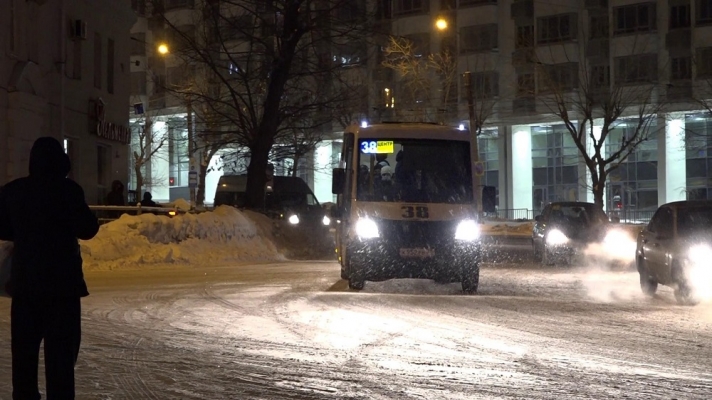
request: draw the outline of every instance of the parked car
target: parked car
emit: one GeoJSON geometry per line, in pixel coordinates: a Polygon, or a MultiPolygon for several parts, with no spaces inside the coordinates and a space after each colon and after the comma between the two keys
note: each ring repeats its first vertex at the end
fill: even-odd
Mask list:
{"type": "Polygon", "coordinates": [[[597,257],[609,263],[616,264],[625,263],[626,255],[631,262],[634,256],[635,246],[635,237],[619,228],[617,224],[610,223],[606,215],[601,208],[592,203],[584,202],[553,202],[544,207],[541,214],[536,216],[532,234],[532,242],[535,259],[547,265],[552,265],[558,262],[571,264],[574,258],[581,255],[588,249],[592,249],[596,254],[591,257],[597,257]]]}
{"type": "Polygon", "coordinates": [[[659,207],[646,227],[640,233],[637,240],[636,264],[640,277],[640,285],[644,294],[651,296],[655,294],[659,284],[673,288],[676,300],[681,304],[697,304],[703,289],[707,288],[712,280],[710,265],[712,261],[712,200],[691,200],[668,203],[659,207]]]}

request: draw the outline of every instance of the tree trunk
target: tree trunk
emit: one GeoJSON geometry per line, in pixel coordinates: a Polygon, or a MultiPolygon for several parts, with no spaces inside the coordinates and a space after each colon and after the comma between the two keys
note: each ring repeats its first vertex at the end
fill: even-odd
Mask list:
{"type": "Polygon", "coordinates": [[[134,168],[136,176],[136,185],[135,189],[136,193],[136,201],[139,203],[142,197],[142,188],[144,184],[143,180],[144,181],[141,169],[141,165],[134,165],[134,168]]]}
{"type": "Polygon", "coordinates": [[[605,184],[605,173],[602,177],[600,174],[597,176],[592,177],[592,181],[593,185],[592,192],[594,199],[594,204],[602,210],[604,206],[605,184]]]}
{"type": "Polygon", "coordinates": [[[296,177],[297,175],[300,158],[298,155],[295,155],[293,162],[293,164],[291,174],[292,177],[296,177]]]}
{"type": "Polygon", "coordinates": [[[206,188],[205,184],[205,180],[209,165],[205,162],[200,162],[198,174],[199,174],[198,180],[198,184],[196,198],[196,204],[199,206],[204,206],[206,188]]]}
{"type": "Polygon", "coordinates": [[[266,173],[270,150],[272,144],[263,137],[258,139],[254,145],[250,147],[250,162],[247,169],[247,186],[246,188],[247,206],[253,208],[262,208],[264,205],[264,200],[266,180],[266,173]]]}

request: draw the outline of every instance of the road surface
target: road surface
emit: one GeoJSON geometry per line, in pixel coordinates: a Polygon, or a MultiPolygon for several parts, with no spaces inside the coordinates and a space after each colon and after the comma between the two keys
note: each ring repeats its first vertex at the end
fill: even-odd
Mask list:
{"type": "MultiPolygon", "coordinates": [[[[83,301],[83,342],[77,369],[78,399],[582,399],[709,399],[712,395],[712,305],[706,302],[696,307],[676,306],[670,289],[662,288],[655,299],[645,299],[639,293],[637,274],[630,271],[606,271],[593,267],[547,268],[519,261],[483,264],[480,295],[461,296],[459,284],[437,284],[431,281],[401,280],[367,284],[364,292],[351,292],[340,278],[337,264],[325,260],[213,267],[175,266],[149,271],[116,271],[87,274],[91,295],[83,301]]],[[[10,399],[9,300],[0,299],[0,399],[10,399]]]]}

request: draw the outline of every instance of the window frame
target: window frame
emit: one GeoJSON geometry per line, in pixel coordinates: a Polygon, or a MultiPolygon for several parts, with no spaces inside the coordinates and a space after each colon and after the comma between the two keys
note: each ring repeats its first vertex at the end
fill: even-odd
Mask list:
{"type": "Polygon", "coordinates": [[[652,83],[656,81],[658,69],[657,54],[650,54],[648,53],[614,58],[615,76],[615,84],[641,84],[652,83]],[[629,79],[633,68],[636,72],[636,78],[629,79]],[[639,72],[647,69],[646,73],[642,74],[639,72]]]}
{"type": "Polygon", "coordinates": [[[462,54],[484,52],[491,51],[497,49],[499,45],[498,40],[498,25],[494,23],[492,24],[484,24],[472,25],[461,28],[460,34],[459,53],[462,54]],[[466,46],[466,44],[472,44],[472,46],[466,46]]]}
{"type": "Polygon", "coordinates": [[[646,2],[614,7],[613,10],[613,16],[614,20],[613,33],[615,35],[627,34],[639,32],[652,32],[657,30],[656,17],[657,19],[657,6],[655,2],[646,2]],[[641,26],[641,14],[644,9],[647,15],[647,23],[641,26]],[[630,21],[628,19],[634,20],[632,26],[627,26],[630,21]],[[623,21],[623,27],[620,26],[623,21]]]}
{"type": "Polygon", "coordinates": [[[393,16],[402,16],[416,14],[424,14],[430,12],[430,0],[394,0],[393,5],[393,16]],[[417,2],[420,5],[416,5],[417,2]]]}
{"type": "Polygon", "coordinates": [[[563,14],[559,14],[544,16],[537,18],[536,44],[542,45],[572,41],[577,39],[578,32],[577,23],[578,14],[574,13],[567,13],[563,14]],[[567,32],[563,34],[564,27],[567,32]],[[554,22],[554,26],[550,25],[554,22]],[[556,35],[552,34],[556,31],[556,35]]]}

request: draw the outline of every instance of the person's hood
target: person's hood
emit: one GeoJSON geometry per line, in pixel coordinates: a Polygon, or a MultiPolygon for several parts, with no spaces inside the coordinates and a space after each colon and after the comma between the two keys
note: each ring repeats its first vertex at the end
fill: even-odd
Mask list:
{"type": "Polygon", "coordinates": [[[36,178],[49,179],[65,178],[69,173],[71,169],[70,161],[59,141],[52,137],[41,137],[35,141],[30,152],[29,165],[29,172],[30,176],[36,178]]]}
{"type": "Polygon", "coordinates": [[[113,192],[122,192],[124,187],[124,186],[121,181],[117,180],[112,181],[111,190],[113,192]]]}

